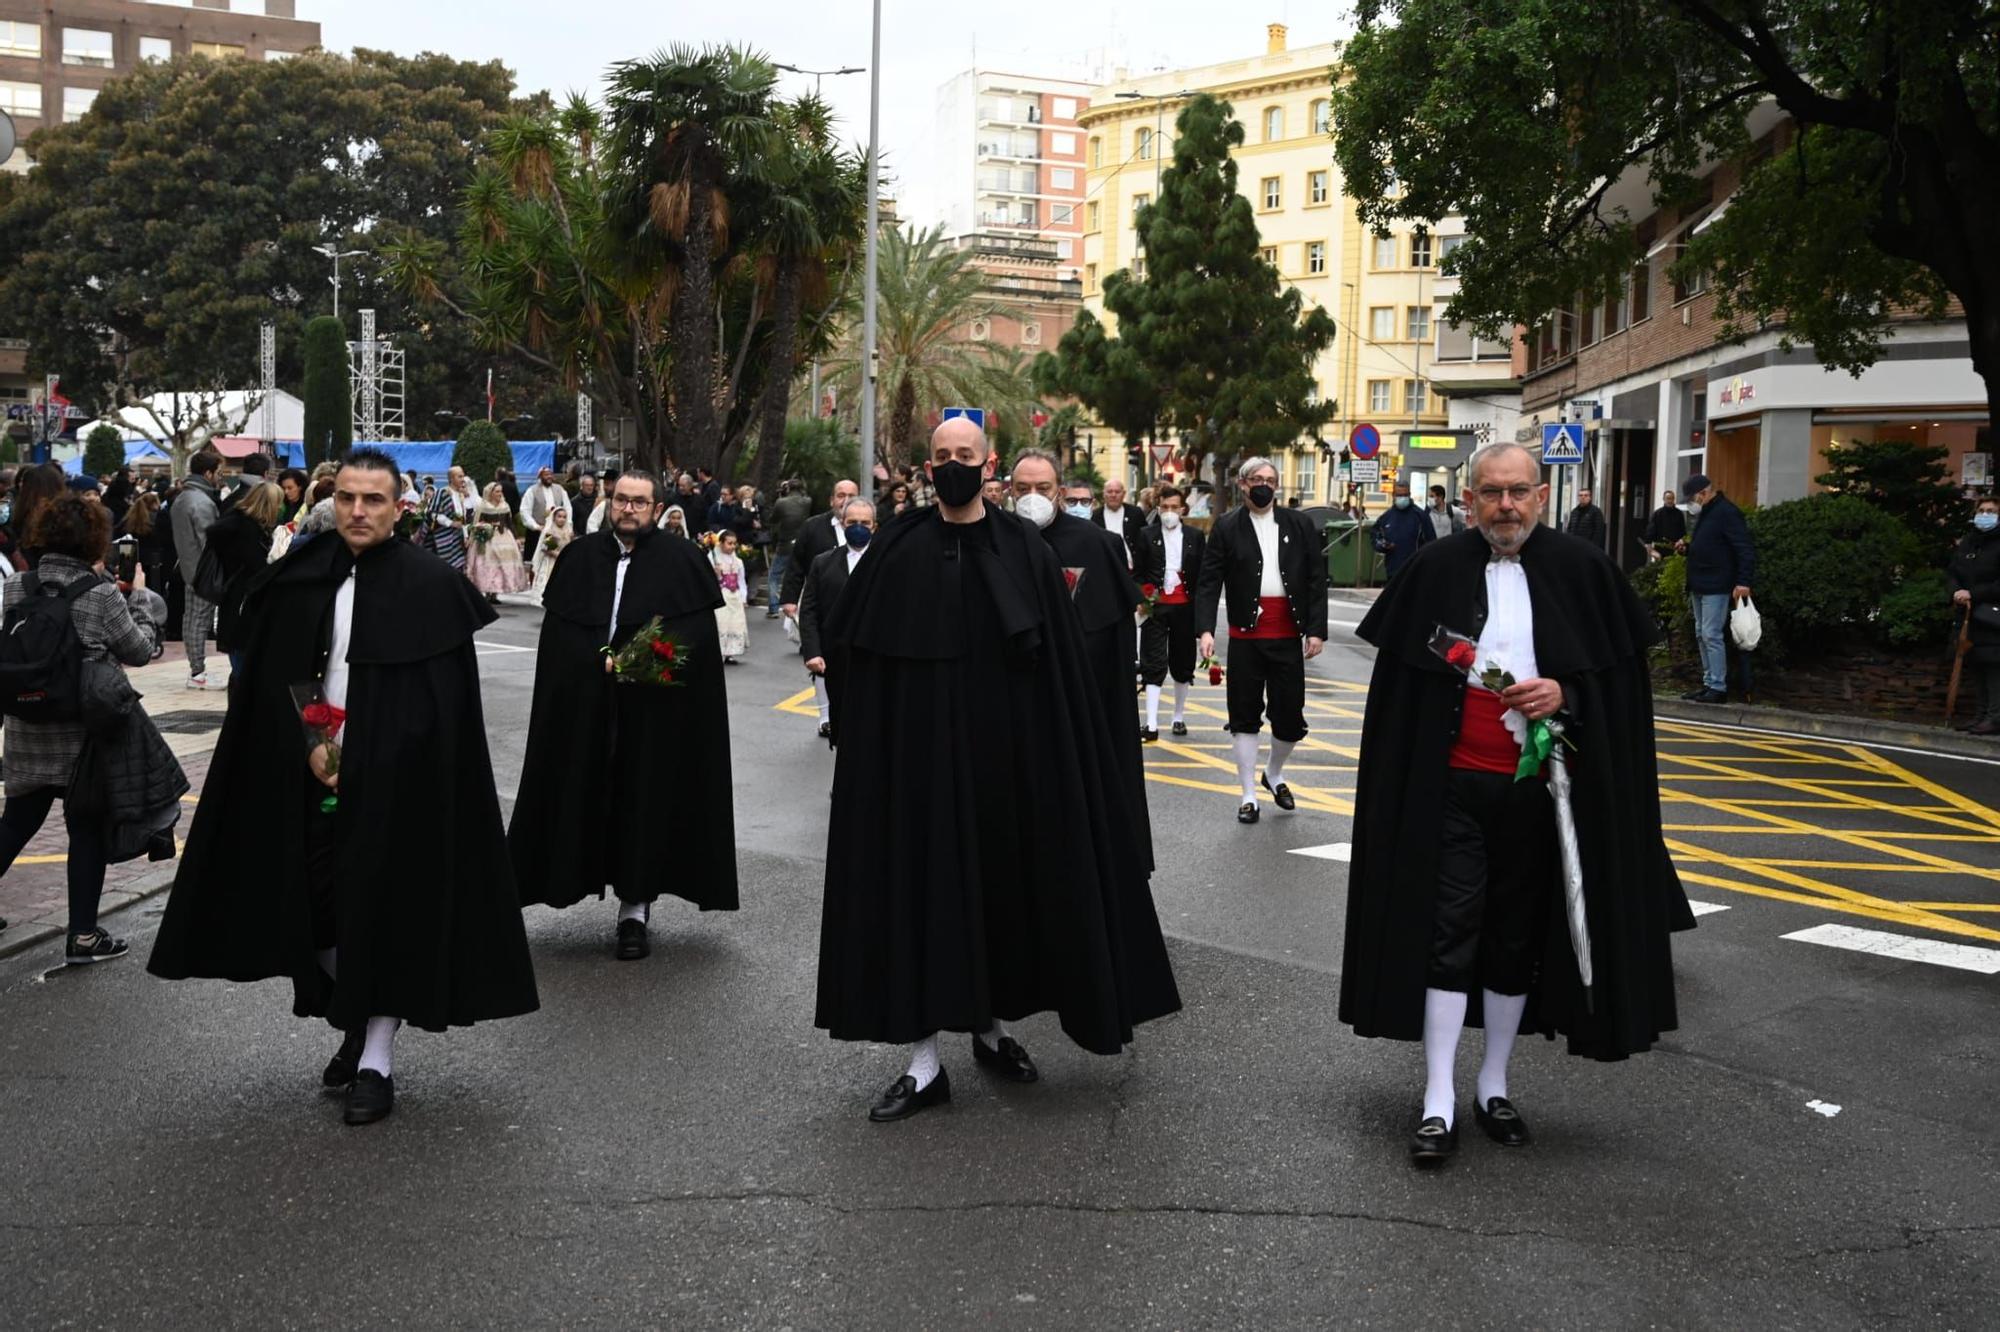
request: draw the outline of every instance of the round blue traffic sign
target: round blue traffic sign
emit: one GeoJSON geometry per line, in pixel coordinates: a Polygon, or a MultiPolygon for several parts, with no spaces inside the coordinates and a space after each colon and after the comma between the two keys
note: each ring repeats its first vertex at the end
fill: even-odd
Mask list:
{"type": "Polygon", "coordinates": [[[1374,458],[1378,453],[1381,441],[1379,431],[1373,424],[1361,423],[1354,426],[1350,433],[1349,448],[1354,456],[1363,460],[1374,458]]]}

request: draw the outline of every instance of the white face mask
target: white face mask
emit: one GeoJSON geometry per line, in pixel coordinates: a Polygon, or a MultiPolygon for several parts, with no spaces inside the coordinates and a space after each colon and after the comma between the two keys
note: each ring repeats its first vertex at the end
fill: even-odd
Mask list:
{"type": "Polygon", "coordinates": [[[1178,511],[1163,511],[1160,515],[1160,523],[1164,529],[1170,531],[1176,530],[1181,526],[1182,516],[1178,511]]]}
{"type": "Polygon", "coordinates": [[[1702,511],[1703,505],[1702,501],[1698,500],[1693,500],[1688,502],[1687,507],[1688,513],[1692,516],[1696,516],[1702,511]]]}
{"type": "Polygon", "coordinates": [[[1048,497],[1032,492],[1018,497],[1015,501],[1015,513],[1040,528],[1045,528],[1052,522],[1055,515],[1055,506],[1048,497]]]}

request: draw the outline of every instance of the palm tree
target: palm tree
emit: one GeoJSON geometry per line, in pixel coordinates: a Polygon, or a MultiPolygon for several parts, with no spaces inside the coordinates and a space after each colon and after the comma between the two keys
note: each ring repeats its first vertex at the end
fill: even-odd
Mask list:
{"type": "MultiPolygon", "coordinates": [[[[944,238],[942,225],[911,236],[898,229],[883,232],[878,258],[877,311],[878,384],[887,409],[875,443],[877,456],[891,464],[919,454],[919,414],[957,404],[989,407],[1016,421],[1024,421],[1035,400],[1022,356],[1011,348],[970,339],[971,324],[994,315],[999,307],[985,294],[986,276],[971,264],[972,252],[953,248],[944,238]]],[[[832,381],[845,397],[858,401],[861,386],[859,329],[852,329],[840,356],[831,363],[832,381]]]]}

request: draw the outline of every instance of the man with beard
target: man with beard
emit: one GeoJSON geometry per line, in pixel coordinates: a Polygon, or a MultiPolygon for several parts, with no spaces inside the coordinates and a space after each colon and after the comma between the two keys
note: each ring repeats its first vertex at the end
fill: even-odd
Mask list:
{"type": "MultiPolygon", "coordinates": [[[[807,574],[799,608],[800,648],[816,686],[820,686],[830,669],[822,627],[868,547],[877,526],[875,505],[856,497],[845,506],[846,538],[840,549],[819,555],[807,574]]],[[[822,719],[819,730],[820,738],[832,739],[830,721],[822,719]]]]}
{"type": "Polygon", "coordinates": [[[1193,598],[1203,560],[1205,536],[1200,530],[1184,526],[1186,500],[1183,492],[1173,485],[1161,485],[1155,495],[1157,521],[1142,530],[1136,552],[1136,574],[1140,585],[1155,588],[1155,604],[1141,628],[1141,672],[1146,691],[1147,721],[1140,734],[1143,742],[1157,741],[1162,686],[1170,672],[1174,681],[1172,735],[1186,737],[1185,707],[1196,661],[1193,598]]]}
{"type": "Polygon", "coordinates": [[[1153,869],[1142,752],[1133,695],[1135,634],[1134,612],[1142,598],[1127,569],[1125,547],[1118,536],[1088,519],[1089,486],[1074,481],[1063,487],[1067,508],[1064,513],[1040,502],[1057,492],[1059,472],[1056,457],[1039,449],[1026,449],[1014,456],[1012,476],[1018,514],[1038,527],[1063,569],[1083,636],[1084,655],[1094,684],[1093,696],[1111,734],[1113,769],[1123,778],[1124,796],[1138,816],[1137,826],[1144,831],[1145,869],[1153,869]]]}
{"type": "Polygon", "coordinates": [[[527,1013],[538,1007],[532,969],[506,856],[483,719],[473,634],[495,617],[466,579],[432,555],[394,537],[399,486],[396,466],[384,453],[362,447],[345,456],[334,483],[336,533],[298,548],[266,572],[248,594],[243,664],[148,969],[163,978],[292,979],[298,1016],[322,1016],[347,1036],[322,1078],[328,1088],[347,1088],[346,1123],[373,1123],[393,1110],[392,1041],[402,1021],[430,1030],[527,1013]],[[450,853],[412,863],[396,829],[419,826],[450,853]],[[316,744],[302,730],[301,695],[333,710],[316,744]]]}
{"type": "Polygon", "coordinates": [[[1361,740],[1339,1017],[1361,1035],[1423,1041],[1428,1080],[1410,1155],[1421,1165],[1456,1152],[1454,1061],[1461,1030],[1469,1022],[1487,1030],[1473,1108],[1480,1128],[1502,1146],[1526,1145],[1530,1131],[1509,1099],[1508,1064],[1519,1031],[1566,1032],[1571,1053],[1612,1061],[1647,1049],[1676,1021],[1669,932],[1694,923],[1661,835],[1647,651],[1656,629],[1604,551],[1537,523],[1548,496],[1536,459],[1515,444],[1483,447],[1469,459],[1465,497],[1475,526],[1429,544],[1384,592],[1357,631],[1378,649],[1361,740]],[[1564,912],[1554,806],[1544,776],[1560,760],[1570,778],[1593,977],[1586,993],[1564,912]],[[1531,724],[1555,720],[1575,746],[1533,769],[1522,757],[1531,724]],[[1514,677],[1496,690],[1475,679],[1491,666],[1514,677]],[[1447,632],[1475,641],[1449,662],[1447,632]]]}
{"type": "Polygon", "coordinates": [[[738,903],[727,704],[715,610],[723,603],[715,575],[699,546],[663,535],[656,526],[663,509],[660,482],[647,472],[625,471],[612,486],[604,530],[572,541],[558,557],[547,583],[522,781],[508,839],[521,901],[564,908],[610,889],[619,900],[614,956],[623,961],[648,957],[650,904],[664,891],[706,910],[735,910],[738,903]],[[622,683],[611,671],[612,655],[656,617],[676,649],[673,685],[622,683]],[[679,830],[670,845],[647,832],[665,817],[679,830]],[[609,818],[612,834],[573,840],[578,829],[598,829],[609,818]]]}
{"type": "Polygon", "coordinates": [[[974,1060],[1009,1082],[1035,1082],[1038,1070],[1003,1023],[1053,1009],[1070,1038],[1093,1053],[1117,1054],[1139,1023],[1179,1009],[1179,1001],[1142,865],[1138,813],[1125,802],[1059,560],[1030,526],[988,508],[979,495],[990,448],[979,426],[957,417],[933,434],[930,468],[939,503],[883,527],[828,617],[824,632],[845,665],[832,676],[837,755],[826,864],[816,1023],[837,1038],[908,1046],[908,1068],[870,1109],[874,1122],[899,1120],[950,1100],[950,1083],[937,1058],[939,1031],[971,1032],[974,1060]]]}

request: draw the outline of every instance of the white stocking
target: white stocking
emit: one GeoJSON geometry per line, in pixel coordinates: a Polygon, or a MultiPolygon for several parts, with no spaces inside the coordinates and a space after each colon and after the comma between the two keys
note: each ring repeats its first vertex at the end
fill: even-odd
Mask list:
{"type": "Polygon", "coordinates": [[[635,920],[643,923],[648,920],[648,904],[643,902],[621,902],[620,909],[617,919],[620,924],[628,920],[635,920]]]}
{"type": "Polygon", "coordinates": [[[1185,706],[1189,690],[1189,682],[1181,681],[1175,681],[1173,685],[1173,713],[1172,720],[1177,723],[1185,723],[1185,706]]]}
{"type": "Polygon", "coordinates": [[[1233,750],[1243,794],[1242,799],[1244,803],[1257,804],[1255,769],[1259,737],[1256,733],[1242,734],[1233,735],[1233,750]]]}
{"type": "Polygon", "coordinates": [[[1454,1069],[1457,1046],[1466,1016],[1468,997],[1464,992],[1426,989],[1424,1041],[1427,1078],[1422,1118],[1441,1117],[1449,1128],[1455,1124],[1455,1098],[1454,1069]]]}
{"type": "Polygon", "coordinates": [[[1160,685],[1147,685],[1146,690],[1146,698],[1147,718],[1146,729],[1154,731],[1158,730],[1158,714],[1162,690],[1160,685]]]}
{"type": "Polygon", "coordinates": [[[374,1071],[386,1077],[392,1076],[393,1044],[401,1020],[393,1017],[370,1017],[367,1022],[364,1049],[359,1062],[359,1069],[374,1071]]]}
{"type": "Polygon", "coordinates": [[[911,1046],[911,1059],[907,1073],[916,1083],[916,1090],[921,1091],[937,1077],[940,1069],[937,1036],[933,1035],[911,1046]]]}
{"type": "Polygon", "coordinates": [[[997,1051],[1001,1040],[1011,1035],[1004,1023],[995,1018],[991,1028],[985,1032],[979,1033],[977,1037],[988,1049],[997,1051]]]}
{"type": "Polygon", "coordinates": [[[1275,788],[1281,782],[1283,766],[1298,742],[1280,740],[1274,736],[1271,742],[1271,753],[1266,765],[1266,774],[1271,785],[1275,788]]]}
{"type": "Polygon", "coordinates": [[[1478,1102],[1482,1107],[1495,1097],[1506,1098],[1508,1094],[1507,1069],[1527,1002],[1526,995],[1506,996],[1484,989],[1483,996],[1485,1032],[1485,1047],[1476,1085],[1478,1102]]]}

